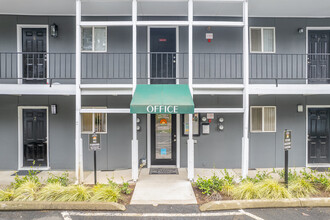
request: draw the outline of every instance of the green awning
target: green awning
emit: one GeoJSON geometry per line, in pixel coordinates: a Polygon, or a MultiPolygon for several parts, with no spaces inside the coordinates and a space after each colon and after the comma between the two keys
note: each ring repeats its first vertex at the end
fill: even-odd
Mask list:
{"type": "Polygon", "coordinates": [[[130,107],[130,113],[143,114],[157,114],[161,113],[168,114],[194,114],[194,105],[193,101],[188,85],[166,84],[153,84],[151,85],[137,85],[136,89],[131,102],[130,107]]]}

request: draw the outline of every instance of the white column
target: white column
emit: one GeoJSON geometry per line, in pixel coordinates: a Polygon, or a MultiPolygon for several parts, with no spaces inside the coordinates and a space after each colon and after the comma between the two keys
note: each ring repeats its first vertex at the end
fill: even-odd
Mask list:
{"type": "MultiPolygon", "coordinates": [[[[137,73],[136,75],[137,69],[137,28],[136,24],[137,20],[137,2],[138,1],[134,0],[132,2],[132,23],[133,21],[132,30],[132,72],[133,70],[132,77],[133,89],[132,94],[134,94],[136,86],[137,80],[137,73]]],[[[133,135],[132,142],[132,151],[131,149],[132,155],[132,177],[133,181],[137,181],[138,177],[138,148],[137,131],[136,126],[137,128],[137,115],[133,113],[132,122],[132,131],[133,135]]]]}
{"type": "Polygon", "coordinates": [[[75,116],[75,156],[76,166],[75,164],[76,178],[78,184],[82,183],[84,178],[83,175],[83,156],[81,136],[81,117],[80,113],[81,107],[81,92],[80,88],[81,78],[81,31],[80,27],[81,17],[81,0],[76,0],[76,86],[76,94],[75,99],[76,97],[75,116]]]}
{"type": "Polygon", "coordinates": [[[249,37],[248,22],[248,0],[244,0],[243,5],[243,20],[244,24],[243,31],[243,81],[244,85],[243,98],[243,107],[244,111],[243,116],[243,128],[242,149],[242,177],[245,178],[247,177],[249,165],[249,140],[248,136],[249,122],[249,51],[248,42],[249,37]]]}
{"type": "MultiPolygon", "coordinates": [[[[193,0],[189,0],[188,3],[188,11],[189,31],[188,36],[189,54],[188,58],[189,62],[189,67],[188,65],[189,73],[189,86],[192,97],[193,95],[193,91],[192,87],[193,79],[193,25],[192,27],[193,19],[193,0]]],[[[187,144],[187,162],[188,178],[191,182],[194,178],[194,142],[193,138],[192,121],[192,114],[189,114],[189,136],[187,144]]]]}

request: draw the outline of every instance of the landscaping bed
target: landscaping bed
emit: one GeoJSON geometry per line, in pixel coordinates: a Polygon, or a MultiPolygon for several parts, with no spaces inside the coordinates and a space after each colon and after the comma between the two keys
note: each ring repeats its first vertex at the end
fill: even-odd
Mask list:
{"type": "Polygon", "coordinates": [[[104,202],[102,203],[110,202],[125,205],[129,204],[136,184],[129,184],[127,181],[120,184],[115,183],[112,179],[108,179],[108,184],[87,185],[79,184],[75,185],[69,181],[68,174],[67,172],[57,176],[50,173],[46,180],[42,180],[37,176],[37,172],[31,170],[28,175],[21,177],[16,174],[15,180],[10,186],[4,189],[0,189],[0,202],[11,202],[9,201],[18,202],[72,202],[104,202]]]}
{"type": "Polygon", "coordinates": [[[235,182],[233,176],[230,176],[228,172],[224,169],[223,177],[221,178],[214,174],[209,178],[205,178],[199,177],[192,185],[198,204],[202,205],[203,204],[214,201],[243,200],[259,200],[263,199],[276,200],[283,199],[306,198],[330,198],[330,170],[323,173],[319,173],[313,170],[306,169],[298,173],[295,171],[289,170],[289,185],[286,189],[284,182],[284,171],[277,172],[281,179],[277,180],[272,177],[275,171],[269,172],[258,172],[254,178],[249,177],[245,179],[240,178],[239,182],[235,182]]]}

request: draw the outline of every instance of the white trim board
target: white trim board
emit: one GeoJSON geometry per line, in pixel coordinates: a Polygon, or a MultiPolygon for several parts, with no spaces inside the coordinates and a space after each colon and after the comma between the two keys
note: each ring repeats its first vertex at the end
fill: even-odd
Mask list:
{"type": "MultiPolygon", "coordinates": [[[[48,79],[49,77],[49,66],[51,65],[48,65],[49,59],[49,54],[48,56],[49,48],[49,25],[47,24],[17,24],[17,53],[22,52],[22,29],[25,28],[45,28],[46,30],[46,44],[47,62],[47,72],[46,74],[48,79]]],[[[18,55],[17,62],[17,76],[18,78],[22,78],[22,55],[18,55]]],[[[22,84],[22,80],[20,79],[18,79],[18,84],[22,84]]],[[[49,81],[47,78],[47,83],[49,83],[49,81]]]]}
{"type": "Polygon", "coordinates": [[[330,167],[330,163],[308,163],[308,124],[309,120],[308,115],[309,108],[330,108],[330,105],[306,105],[306,132],[305,136],[306,144],[306,167],[330,167]]]}
{"type": "Polygon", "coordinates": [[[18,170],[29,170],[32,168],[30,167],[23,167],[23,109],[46,109],[47,119],[47,166],[45,167],[33,167],[34,170],[50,170],[49,161],[50,158],[49,153],[49,147],[50,143],[49,136],[49,115],[48,106],[18,106],[18,170]]]}

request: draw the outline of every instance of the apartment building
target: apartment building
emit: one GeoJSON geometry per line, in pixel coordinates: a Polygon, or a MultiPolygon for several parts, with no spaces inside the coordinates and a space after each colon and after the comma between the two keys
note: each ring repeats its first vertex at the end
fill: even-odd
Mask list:
{"type": "Polygon", "coordinates": [[[91,134],[99,134],[101,150],[97,151],[97,170],[132,169],[132,180],[138,180],[138,168],[145,163],[145,167],[187,167],[189,180],[194,179],[194,168],[242,168],[242,176],[246,177],[248,169],[259,168],[284,167],[283,134],[285,129],[292,130],[292,148],[290,152],[290,167],[328,167],[330,163],[329,128],[330,108],[329,42],[330,34],[330,2],[325,0],[135,0],[0,0],[0,140],[0,170],[23,170],[32,167],[42,170],[76,170],[77,181],[83,181],[83,170],[93,170],[93,151],[88,150],[91,134]]]}

